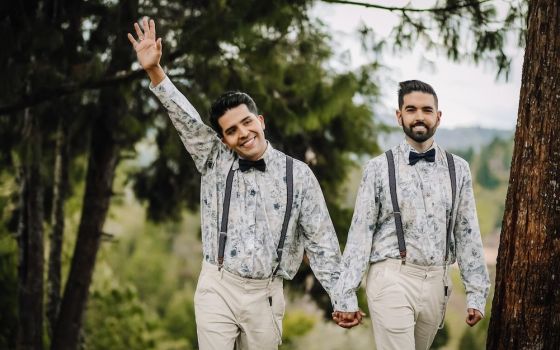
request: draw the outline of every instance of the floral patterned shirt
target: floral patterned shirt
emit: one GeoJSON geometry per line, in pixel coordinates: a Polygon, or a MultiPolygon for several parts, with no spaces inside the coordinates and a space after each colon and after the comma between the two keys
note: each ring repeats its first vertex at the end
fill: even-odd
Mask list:
{"type": "MultiPolygon", "coordinates": [[[[392,149],[395,161],[397,196],[402,218],[407,254],[407,262],[425,266],[444,265],[447,228],[447,217],[451,208],[451,184],[445,151],[434,142],[433,147],[436,151],[436,162],[420,161],[414,165],[408,165],[409,154],[413,148],[405,141],[392,149]]],[[[355,209],[343,258],[340,277],[335,290],[335,309],[342,311],[358,311],[356,291],[369,264],[391,258],[400,259],[397,237],[390,194],[387,158],[383,153],[366,164],[356,202],[355,209]]],[[[467,162],[454,154],[457,184],[455,207],[453,215],[454,228],[450,243],[450,263],[457,261],[466,291],[468,307],[477,309],[483,313],[490,284],[483,251],[474,198],[470,170],[467,162]]]]}
{"type": "MultiPolygon", "coordinates": [[[[226,179],[230,167],[234,171],[223,269],[243,277],[258,279],[265,279],[270,277],[277,264],[277,249],[286,207],[287,195],[285,154],[268,145],[263,157],[266,163],[266,170],[262,172],[253,168],[245,172],[239,171],[238,156],[224,145],[214,130],[202,122],[196,110],[167,77],[161,83],[151,89],[166,109],[186,149],[190,154],[202,176],[200,201],[203,253],[206,262],[217,264],[218,244],[218,234],[221,221],[226,179]]],[[[309,167],[304,163],[294,159],[293,168],[293,204],[288,226],[280,269],[277,274],[285,279],[292,279],[301,264],[305,249],[312,269],[315,275],[330,295],[339,275],[341,254],[336,234],[319,183],[309,167]]]]}

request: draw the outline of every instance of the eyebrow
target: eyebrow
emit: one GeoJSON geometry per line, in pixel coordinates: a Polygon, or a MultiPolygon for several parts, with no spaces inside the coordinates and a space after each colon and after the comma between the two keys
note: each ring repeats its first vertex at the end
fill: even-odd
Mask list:
{"type": "MultiPolygon", "coordinates": [[[[237,127],[237,125],[234,125],[230,127],[225,130],[224,133],[227,133],[236,129],[237,127]]],[[[250,114],[249,116],[247,116],[240,121],[240,123],[244,123],[244,122],[252,117],[250,114]]]]}
{"type": "Polygon", "coordinates": [[[414,105],[406,105],[405,104],[404,109],[412,108],[417,109],[419,108],[425,110],[425,109],[429,109],[433,110],[436,109],[432,106],[428,106],[430,105],[426,106],[418,107],[414,105]]]}

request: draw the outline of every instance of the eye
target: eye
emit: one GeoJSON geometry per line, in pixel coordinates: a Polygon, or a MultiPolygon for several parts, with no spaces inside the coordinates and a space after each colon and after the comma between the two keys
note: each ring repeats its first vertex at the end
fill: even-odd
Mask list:
{"type": "Polygon", "coordinates": [[[246,119],[243,124],[246,125],[248,125],[252,123],[252,119],[246,119]]]}

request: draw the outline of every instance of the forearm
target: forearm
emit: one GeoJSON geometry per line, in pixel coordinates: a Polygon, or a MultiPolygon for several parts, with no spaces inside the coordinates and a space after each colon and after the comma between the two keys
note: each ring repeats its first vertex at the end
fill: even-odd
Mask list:
{"type": "Polygon", "coordinates": [[[156,86],[158,85],[165,79],[166,75],[164,71],[161,66],[158,63],[155,67],[148,69],[146,69],[146,73],[147,73],[151,81],[151,85],[155,87],[156,86]]]}
{"type": "MultiPolygon", "coordinates": [[[[201,173],[205,172],[209,160],[215,161],[224,147],[214,130],[204,123],[201,119],[199,114],[194,107],[188,100],[174,85],[164,74],[164,79],[155,86],[149,86],[152,91],[160,101],[167,111],[173,125],[178,132],[182,142],[187,150],[191,155],[198,169],[201,173]]],[[[158,74],[156,70],[153,77],[157,80],[160,75],[163,71],[158,74]]]]}
{"type": "Polygon", "coordinates": [[[458,207],[456,224],[454,228],[454,234],[456,242],[456,249],[457,261],[459,266],[467,297],[467,306],[478,310],[483,314],[490,286],[489,276],[487,269],[479,226],[478,222],[470,172],[465,172],[465,176],[463,182],[458,198],[458,207]]]}

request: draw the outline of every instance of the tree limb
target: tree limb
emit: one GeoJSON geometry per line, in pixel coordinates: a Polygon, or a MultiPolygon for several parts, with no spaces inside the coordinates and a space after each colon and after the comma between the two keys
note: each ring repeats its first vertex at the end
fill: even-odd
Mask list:
{"type": "Polygon", "coordinates": [[[125,73],[121,73],[114,76],[105,77],[98,80],[90,80],[78,83],[73,83],[63,84],[54,88],[35,92],[29,95],[25,95],[18,100],[12,103],[0,106],[0,115],[8,114],[19,111],[25,108],[31,107],[48,100],[88,90],[98,89],[104,87],[117,85],[126,82],[132,81],[140,77],[145,73],[141,68],[140,70],[130,71],[125,73]]]}
{"type": "Polygon", "coordinates": [[[472,2],[458,3],[458,4],[445,7],[427,8],[417,9],[419,8],[398,7],[394,7],[357,1],[337,0],[320,0],[327,3],[350,5],[361,6],[371,8],[386,10],[393,12],[446,12],[482,4],[492,0],[481,0],[477,2],[472,2]]]}

